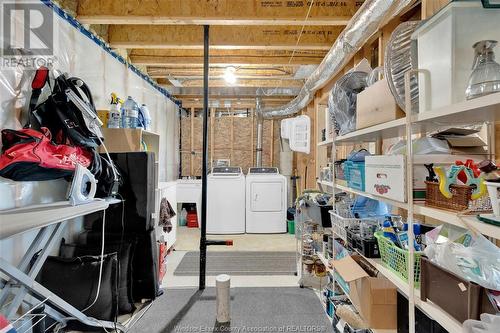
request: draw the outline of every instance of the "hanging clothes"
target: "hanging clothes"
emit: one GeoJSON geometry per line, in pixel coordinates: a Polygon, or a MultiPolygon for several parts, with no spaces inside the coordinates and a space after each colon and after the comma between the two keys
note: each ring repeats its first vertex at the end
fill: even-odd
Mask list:
{"type": "Polygon", "coordinates": [[[166,198],[162,198],[160,205],[160,211],[159,226],[163,226],[163,231],[169,233],[172,229],[172,225],[171,220],[176,214],[168,200],[166,198]]]}

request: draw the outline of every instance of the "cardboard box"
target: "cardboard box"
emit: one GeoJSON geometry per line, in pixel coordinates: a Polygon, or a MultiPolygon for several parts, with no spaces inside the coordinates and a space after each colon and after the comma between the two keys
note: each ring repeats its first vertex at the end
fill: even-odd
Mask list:
{"type": "MultiPolygon", "coordinates": [[[[158,155],[159,149],[159,135],[142,129],[120,128],[117,129],[113,128],[101,128],[104,138],[104,143],[107,149],[110,153],[133,152],[151,151],[158,155]]],[[[100,146],[100,153],[104,153],[104,149],[100,146]]]]}
{"type": "Polygon", "coordinates": [[[360,129],[383,123],[400,118],[404,117],[405,113],[400,109],[390,91],[386,80],[384,79],[378,81],[357,95],[356,118],[356,129],[360,129]]]}
{"type": "Polygon", "coordinates": [[[365,321],[371,328],[378,329],[396,329],[397,325],[397,291],[395,286],[386,278],[372,277],[366,272],[361,267],[358,263],[362,258],[356,255],[352,255],[342,259],[333,261],[333,265],[338,277],[348,284],[348,289],[349,296],[358,311],[365,321]]]}
{"type": "Polygon", "coordinates": [[[378,156],[366,156],[365,161],[365,191],[372,194],[401,202],[406,202],[406,178],[405,155],[380,155],[378,156]]]}

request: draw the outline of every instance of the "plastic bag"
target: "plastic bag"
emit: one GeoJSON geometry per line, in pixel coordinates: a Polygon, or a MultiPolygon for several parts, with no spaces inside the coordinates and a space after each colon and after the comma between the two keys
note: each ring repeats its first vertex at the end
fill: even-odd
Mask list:
{"type": "Polygon", "coordinates": [[[480,321],[474,320],[466,320],[463,324],[463,333],[497,333],[500,326],[500,315],[495,315],[484,313],[480,315],[480,321]]]}
{"type": "Polygon", "coordinates": [[[475,234],[469,231],[461,231],[456,228],[446,225],[435,229],[426,234],[426,240],[427,246],[424,252],[427,257],[433,262],[465,279],[476,283],[488,289],[496,290],[500,290],[500,249],[479,233],[475,234]]]}
{"type": "Polygon", "coordinates": [[[354,204],[352,208],[352,212],[356,217],[361,218],[376,217],[381,216],[385,216],[389,214],[390,210],[389,206],[385,203],[378,200],[368,198],[361,196],[357,196],[354,204]]]}
{"type": "MultiPolygon", "coordinates": [[[[452,154],[447,141],[429,137],[424,137],[413,141],[413,152],[415,155],[438,154],[452,154]]],[[[406,155],[406,140],[400,140],[389,148],[387,152],[388,155],[406,155]]]]}

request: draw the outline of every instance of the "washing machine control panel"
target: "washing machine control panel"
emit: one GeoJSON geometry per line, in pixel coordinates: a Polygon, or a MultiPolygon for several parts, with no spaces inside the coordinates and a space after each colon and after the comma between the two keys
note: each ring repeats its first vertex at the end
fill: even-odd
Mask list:
{"type": "Polygon", "coordinates": [[[212,172],[212,174],[227,175],[235,175],[241,174],[242,170],[241,171],[241,167],[213,167],[212,172]]]}
{"type": "Polygon", "coordinates": [[[279,174],[278,168],[272,167],[253,167],[249,169],[249,174],[279,174]]]}

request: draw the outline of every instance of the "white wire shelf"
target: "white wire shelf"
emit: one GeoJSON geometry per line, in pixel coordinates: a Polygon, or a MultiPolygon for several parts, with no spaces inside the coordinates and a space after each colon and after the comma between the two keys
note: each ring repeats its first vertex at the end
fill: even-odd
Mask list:
{"type": "MultiPolygon", "coordinates": [[[[325,266],[328,273],[334,278],[335,278],[333,274],[333,269],[330,268],[328,260],[324,257],[322,253],[318,252],[316,254],[325,266]]],[[[397,329],[375,329],[371,328],[370,330],[374,333],[397,333],[397,329]]],[[[350,298],[349,294],[345,291],[340,283],[338,283],[339,286],[343,292],[347,297],[350,301],[352,304],[352,300],[350,298]]]]}
{"type": "Polygon", "coordinates": [[[324,146],[328,145],[333,144],[333,139],[328,139],[324,141],[322,141],[317,143],[318,146],[324,146]]]}
{"type": "Polygon", "coordinates": [[[325,186],[332,187],[333,187],[334,183],[333,185],[333,182],[324,181],[320,180],[317,180],[317,183],[325,186]]]}
{"type": "Polygon", "coordinates": [[[74,206],[70,205],[69,201],[64,201],[46,204],[42,204],[0,211],[0,240],[36,228],[40,228],[52,224],[82,216],[98,211],[107,209],[109,205],[120,202],[120,200],[116,199],[105,200],[101,199],[96,199],[85,204],[74,206]]]}
{"type": "MultiPolygon", "coordinates": [[[[492,237],[496,239],[500,239],[500,227],[480,221],[473,215],[462,215],[456,212],[425,206],[425,204],[415,203],[414,206],[414,214],[421,215],[438,220],[445,223],[450,224],[466,229],[475,229],[485,236],[492,237]]],[[[384,202],[399,208],[407,209],[408,204],[388,199],[350,188],[346,186],[336,184],[335,187],[339,190],[359,195],[384,202]]]]}
{"type": "MultiPolygon", "coordinates": [[[[423,302],[420,297],[420,289],[414,289],[415,301],[415,305],[449,332],[462,332],[462,324],[460,323],[445,311],[430,301],[423,302]]],[[[365,257],[377,270],[396,286],[397,289],[407,297],[409,297],[409,291],[410,291],[408,283],[399,278],[382,264],[381,259],[374,259],[365,257]]]]}
{"type": "Polygon", "coordinates": [[[381,124],[376,125],[362,129],[351,132],[341,136],[337,136],[335,139],[335,144],[348,144],[353,142],[357,143],[362,142],[369,142],[376,141],[380,139],[387,139],[405,135],[405,128],[406,122],[405,118],[401,118],[381,124]]]}
{"type": "MultiPolygon", "coordinates": [[[[412,118],[413,130],[413,134],[421,134],[430,132],[444,126],[469,124],[500,120],[500,93],[495,93],[467,101],[461,102],[444,107],[416,114],[412,118]]],[[[352,132],[335,138],[335,143],[339,145],[346,144],[364,142],[371,142],[383,139],[405,136],[406,121],[405,117],[352,132]]]]}
{"type": "MultiPolygon", "coordinates": [[[[449,332],[462,332],[462,324],[460,323],[445,311],[430,301],[423,302],[420,298],[420,291],[416,288],[414,292],[415,296],[415,305],[449,332]]],[[[397,289],[407,297],[408,297],[410,288],[407,283],[398,277],[388,269],[381,264],[381,259],[374,259],[364,257],[369,262],[383,275],[396,286],[397,289]]],[[[333,273],[333,269],[329,268],[328,260],[320,253],[317,253],[319,259],[324,263],[328,273],[334,277],[333,273]]],[[[389,333],[396,332],[396,330],[371,330],[375,333],[389,333]]],[[[342,285],[338,284],[348,298],[349,296],[342,287],[342,285]]]]}
{"type": "Polygon", "coordinates": [[[335,188],[336,188],[342,191],[347,192],[358,195],[373,199],[382,201],[387,203],[395,207],[406,209],[408,208],[408,207],[407,203],[397,201],[389,199],[362,191],[350,188],[346,186],[338,184],[335,184],[335,188]]]}

